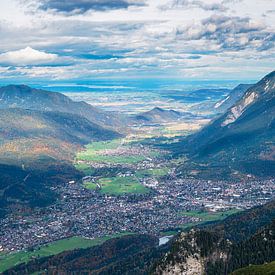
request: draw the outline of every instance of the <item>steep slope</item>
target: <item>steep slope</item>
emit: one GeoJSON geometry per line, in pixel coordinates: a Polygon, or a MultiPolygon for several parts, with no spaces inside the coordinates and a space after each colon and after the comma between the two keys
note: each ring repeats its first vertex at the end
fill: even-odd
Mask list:
{"type": "Polygon", "coordinates": [[[84,144],[88,143],[93,140],[105,140],[115,138],[121,136],[113,131],[105,129],[78,115],[58,112],[43,112],[31,110],[15,109],[12,108],[0,110],[0,163],[23,164],[29,159],[37,159],[42,156],[66,160],[71,160],[75,152],[84,144]]]}
{"type": "MultiPolygon", "coordinates": [[[[232,173],[232,171],[241,169],[245,173],[254,174],[258,176],[274,176],[275,170],[274,162],[275,158],[274,143],[275,125],[274,121],[275,113],[275,72],[272,72],[250,88],[246,92],[240,100],[224,114],[197,133],[180,142],[174,149],[181,153],[188,153],[191,160],[196,163],[200,163],[207,166],[211,165],[221,167],[228,170],[227,173],[232,173]]],[[[186,168],[182,167],[181,172],[186,168]]],[[[208,167],[204,169],[209,171],[208,167]]]]}
{"type": "Polygon", "coordinates": [[[68,97],[60,93],[47,91],[38,89],[34,89],[30,87],[23,85],[8,85],[10,86],[0,87],[0,109],[13,108],[18,108],[35,110],[42,111],[55,111],[74,114],[82,116],[94,123],[106,127],[113,129],[120,129],[124,128],[122,121],[122,117],[116,114],[105,112],[84,102],[75,102],[68,97]]]}
{"type": "Polygon", "coordinates": [[[83,145],[93,140],[105,140],[115,138],[120,136],[118,133],[105,129],[78,115],[65,113],[17,109],[12,108],[0,110],[0,217],[11,211],[21,211],[25,212],[29,211],[31,207],[48,205],[56,199],[56,194],[49,188],[63,182],[80,178],[81,174],[73,167],[71,163],[77,150],[81,149],[83,145]]]}
{"type": "Polygon", "coordinates": [[[42,168],[40,164],[36,169],[37,164],[36,162],[28,167],[11,165],[0,164],[0,218],[4,217],[6,214],[11,212],[16,213],[26,214],[34,207],[43,207],[52,203],[57,199],[57,195],[50,187],[58,186],[60,184],[72,180],[76,180],[81,178],[81,174],[77,171],[67,162],[60,162],[44,159],[43,166],[42,168]]]}
{"type": "Polygon", "coordinates": [[[155,274],[205,274],[209,275],[220,274],[228,274],[237,269],[252,264],[262,264],[266,262],[270,262],[275,260],[275,240],[274,236],[275,224],[275,203],[274,201],[267,204],[264,208],[258,207],[247,211],[233,216],[213,226],[209,225],[201,228],[194,228],[187,232],[182,232],[174,241],[169,252],[160,260],[155,269],[155,274]],[[247,215],[249,216],[254,215],[259,222],[254,228],[253,232],[249,230],[249,226],[253,223],[253,220],[247,219],[247,215]],[[233,232],[237,232],[241,228],[247,233],[237,240],[234,237],[233,232]],[[268,210],[270,214],[268,219],[261,220],[261,215],[268,210]],[[228,224],[231,231],[219,231],[220,227],[225,228],[228,224]],[[242,225],[238,226],[239,221],[242,225]],[[231,224],[232,220],[235,223],[231,224]]]}
{"type": "Polygon", "coordinates": [[[252,85],[250,84],[240,84],[232,90],[227,97],[217,102],[214,106],[215,110],[220,113],[224,113],[225,111],[231,107],[240,99],[241,99],[244,94],[252,85]]]}

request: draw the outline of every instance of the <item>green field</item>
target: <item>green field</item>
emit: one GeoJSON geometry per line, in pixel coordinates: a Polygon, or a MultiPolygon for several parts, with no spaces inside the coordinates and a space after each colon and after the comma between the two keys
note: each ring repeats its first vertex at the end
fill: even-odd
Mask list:
{"type": "Polygon", "coordinates": [[[101,184],[101,188],[100,192],[105,193],[103,194],[118,195],[125,194],[129,193],[142,194],[150,192],[150,190],[145,187],[141,184],[139,182],[135,177],[114,177],[112,178],[101,178],[99,181],[100,186],[101,184]]]}
{"type": "Polygon", "coordinates": [[[135,174],[138,178],[153,177],[161,177],[166,176],[169,172],[169,168],[165,167],[161,168],[150,169],[142,170],[138,170],[135,174]]]}
{"type": "Polygon", "coordinates": [[[174,230],[164,231],[160,234],[163,236],[170,235],[174,235],[178,233],[180,228],[180,230],[184,230],[189,229],[194,226],[204,224],[208,222],[212,222],[222,220],[228,217],[233,214],[240,212],[240,210],[234,209],[222,212],[217,212],[197,211],[181,211],[180,215],[199,218],[202,220],[197,222],[192,222],[181,225],[178,229],[174,230]]]}
{"type": "Polygon", "coordinates": [[[199,218],[203,221],[213,221],[225,219],[227,217],[238,212],[239,212],[239,210],[233,209],[234,210],[230,210],[222,212],[216,212],[198,211],[185,211],[181,212],[181,215],[186,216],[199,218]]]}
{"type": "Polygon", "coordinates": [[[1,273],[8,269],[21,263],[25,263],[29,261],[33,258],[37,258],[49,256],[58,254],[62,252],[79,248],[86,248],[94,246],[99,245],[112,238],[119,237],[124,235],[128,235],[131,233],[123,233],[110,236],[93,239],[88,239],[80,237],[73,237],[53,242],[43,246],[33,251],[25,251],[1,255],[0,256],[0,273],[1,273]]]}
{"type": "Polygon", "coordinates": [[[180,213],[181,215],[186,216],[199,218],[202,220],[197,222],[192,223],[188,223],[181,226],[182,229],[187,229],[191,227],[200,224],[204,224],[202,223],[217,221],[222,220],[233,214],[240,212],[240,210],[235,209],[229,210],[221,212],[217,212],[197,211],[184,211],[180,213]]]}
{"type": "Polygon", "coordinates": [[[251,265],[247,267],[239,269],[230,274],[233,275],[275,275],[275,261],[261,265],[251,265]]]}
{"type": "Polygon", "coordinates": [[[96,183],[90,182],[85,182],[84,185],[85,188],[91,190],[96,190],[97,188],[97,187],[96,183]]]}
{"type": "Polygon", "coordinates": [[[75,163],[75,165],[74,165],[76,169],[82,172],[86,175],[91,175],[92,173],[93,175],[94,169],[87,164],[83,163],[75,163]]]}
{"type": "MultiPolygon", "coordinates": [[[[76,161],[80,160],[85,161],[89,161],[101,163],[124,164],[132,164],[140,162],[144,160],[149,156],[137,155],[104,155],[104,150],[116,149],[120,146],[126,147],[131,143],[120,139],[115,139],[117,140],[98,142],[93,142],[87,145],[85,150],[78,153],[76,157],[76,161]]],[[[83,164],[75,164],[76,168],[82,171],[87,174],[89,173],[90,166],[83,164]]],[[[158,156],[159,152],[154,151],[149,155],[152,157],[158,156]]]]}

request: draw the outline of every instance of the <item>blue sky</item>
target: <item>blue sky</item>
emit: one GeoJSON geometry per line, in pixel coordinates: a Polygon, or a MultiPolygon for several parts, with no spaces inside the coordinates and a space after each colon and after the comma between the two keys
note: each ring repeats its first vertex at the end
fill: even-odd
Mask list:
{"type": "Polygon", "coordinates": [[[0,0],[0,82],[65,81],[105,78],[153,78],[173,78],[187,80],[233,80],[250,80],[258,79],[274,69],[275,13],[275,0],[206,0],[91,0],[0,0]]]}

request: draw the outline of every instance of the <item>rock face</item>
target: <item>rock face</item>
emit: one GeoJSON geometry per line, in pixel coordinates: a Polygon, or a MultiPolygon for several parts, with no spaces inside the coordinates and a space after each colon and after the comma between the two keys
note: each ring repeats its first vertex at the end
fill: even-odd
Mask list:
{"type": "Polygon", "coordinates": [[[220,248],[222,240],[219,240],[217,236],[208,232],[194,229],[188,232],[182,232],[175,241],[173,245],[171,250],[166,254],[156,269],[155,274],[170,275],[178,274],[178,275],[182,274],[191,275],[206,274],[207,270],[207,266],[208,262],[226,261],[227,257],[227,253],[220,248]]]}
{"type": "Polygon", "coordinates": [[[224,113],[226,111],[236,103],[252,85],[248,84],[239,84],[238,86],[233,89],[225,99],[221,100],[214,105],[215,110],[220,113],[224,113]]]}
{"type": "Polygon", "coordinates": [[[275,240],[274,236],[275,224],[274,218],[275,214],[275,200],[263,206],[257,207],[230,217],[225,220],[212,225],[208,225],[200,228],[194,228],[187,232],[182,232],[174,241],[169,250],[158,263],[155,268],[153,274],[158,275],[172,275],[176,274],[201,275],[231,274],[234,270],[253,264],[261,264],[275,260],[274,250],[275,240]]]}
{"type": "Polygon", "coordinates": [[[268,75],[264,78],[258,83],[249,88],[244,95],[233,107],[229,109],[225,118],[221,126],[225,126],[234,122],[244,113],[247,108],[254,103],[259,99],[259,101],[263,101],[262,104],[266,103],[264,101],[269,99],[273,97],[273,101],[274,100],[275,80],[275,72],[272,72],[272,73],[268,75]]]}

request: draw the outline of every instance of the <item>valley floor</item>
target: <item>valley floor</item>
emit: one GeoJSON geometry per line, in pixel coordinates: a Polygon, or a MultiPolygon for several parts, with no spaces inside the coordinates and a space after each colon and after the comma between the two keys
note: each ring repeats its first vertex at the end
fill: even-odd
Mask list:
{"type": "MultiPolygon", "coordinates": [[[[173,168],[173,161],[169,160],[167,152],[145,145],[142,140],[131,138],[127,140],[116,140],[109,142],[99,142],[88,145],[86,149],[78,154],[75,161],[76,168],[84,172],[87,176],[77,182],[73,181],[51,188],[59,194],[60,199],[55,205],[41,209],[35,209],[31,214],[25,215],[12,214],[0,221],[0,248],[4,256],[0,256],[0,266],[11,266],[21,261],[26,256],[24,251],[35,250],[33,257],[40,257],[40,247],[58,240],[77,236],[82,238],[95,239],[118,234],[138,233],[159,236],[174,234],[179,230],[196,224],[223,219],[231,214],[266,202],[274,196],[274,180],[230,182],[178,178],[173,168]],[[14,263],[9,259],[17,259],[14,263]]],[[[28,261],[28,257],[23,261],[28,261]]]]}

